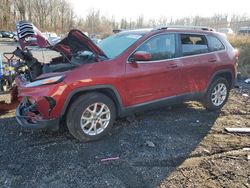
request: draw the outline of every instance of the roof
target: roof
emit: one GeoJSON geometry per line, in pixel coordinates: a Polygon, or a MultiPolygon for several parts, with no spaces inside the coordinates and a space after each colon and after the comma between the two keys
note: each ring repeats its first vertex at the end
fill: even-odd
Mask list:
{"type": "Polygon", "coordinates": [[[148,33],[154,29],[152,28],[142,28],[144,29],[140,29],[128,30],[124,30],[118,33],[119,34],[139,34],[143,35],[148,33]]]}
{"type": "Polygon", "coordinates": [[[201,26],[191,26],[173,25],[166,25],[168,26],[152,28],[147,28],[131,30],[124,30],[119,33],[120,34],[141,34],[143,35],[148,33],[152,31],[170,30],[179,31],[188,31],[205,32],[215,32],[215,30],[209,27],[201,26]]]}
{"type": "Polygon", "coordinates": [[[183,31],[183,30],[187,31],[185,30],[200,31],[216,31],[213,28],[204,26],[197,26],[187,25],[189,26],[181,25],[166,25],[168,26],[160,27],[156,28],[156,30],[170,29],[175,30],[179,30],[183,31]]]}

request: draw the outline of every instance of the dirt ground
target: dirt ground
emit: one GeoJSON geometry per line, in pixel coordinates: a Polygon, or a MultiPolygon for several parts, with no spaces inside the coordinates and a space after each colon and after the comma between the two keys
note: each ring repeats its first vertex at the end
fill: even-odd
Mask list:
{"type": "MultiPolygon", "coordinates": [[[[250,102],[249,97],[243,97],[241,93],[250,94],[249,90],[242,91],[238,90],[233,90],[231,94],[228,102],[224,108],[222,109],[208,133],[201,141],[184,162],[165,179],[161,183],[160,187],[245,187],[250,188],[250,160],[247,160],[247,155],[250,155],[250,151],[246,151],[242,148],[250,148],[250,135],[232,134],[225,132],[224,127],[250,127],[250,102]]],[[[191,105],[195,105],[192,102],[191,105]]]]}
{"type": "MultiPolygon", "coordinates": [[[[235,89],[231,91],[228,103],[223,108],[220,112],[210,112],[204,109],[199,102],[191,102],[141,113],[118,120],[109,136],[102,140],[90,143],[80,143],[71,136],[67,130],[61,130],[57,132],[24,130],[15,122],[15,110],[5,111],[0,114],[0,187],[120,187],[215,187],[250,187],[250,160],[246,160],[250,152],[242,148],[250,148],[250,135],[226,133],[224,127],[250,127],[250,88],[246,89],[235,89]],[[103,162],[101,160],[110,157],[120,157],[116,160],[103,162]]],[[[9,94],[0,94],[0,100],[9,101],[9,94]]]]}

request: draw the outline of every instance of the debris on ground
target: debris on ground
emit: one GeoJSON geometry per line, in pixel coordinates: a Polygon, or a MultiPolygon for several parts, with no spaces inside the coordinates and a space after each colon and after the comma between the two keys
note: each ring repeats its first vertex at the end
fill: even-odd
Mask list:
{"type": "Polygon", "coordinates": [[[249,97],[249,95],[245,93],[243,94],[242,95],[242,96],[247,97],[249,97]]]}
{"type": "Polygon", "coordinates": [[[206,149],[204,149],[204,152],[209,153],[210,153],[210,151],[206,149]]]}
{"type": "Polygon", "coordinates": [[[155,147],[155,144],[151,141],[146,141],[145,144],[146,146],[151,147],[155,147]]]}
{"type": "Polygon", "coordinates": [[[225,128],[226,131],[232,133],[250,133],[250,128],[225,128]]]}
{"type": "Polygon", "coordinates": [[[250,84],[250,78],[249,78],[245,80],[245,83],[250,84]]]}
{"type": "Polygon", "coordinates": [[[118,157],[110,157],[112,158],[107,158],[101,159],[101,162],[104,162],[116,160],[121,159],[118,157]]]}

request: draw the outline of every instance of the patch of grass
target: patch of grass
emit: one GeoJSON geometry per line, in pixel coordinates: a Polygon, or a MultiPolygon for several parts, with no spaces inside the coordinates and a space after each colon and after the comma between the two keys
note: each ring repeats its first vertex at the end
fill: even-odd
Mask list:
{"type": "Polygon", "coordinates": [[[237,48],[240,52],[240,56],[238,64],[238,71],[241,72],[242,75],[248,77],[250,76],[250,36],[231,36],[227,38],[229,39],[229,41],[232,45],[233,47],[237,48]]]}

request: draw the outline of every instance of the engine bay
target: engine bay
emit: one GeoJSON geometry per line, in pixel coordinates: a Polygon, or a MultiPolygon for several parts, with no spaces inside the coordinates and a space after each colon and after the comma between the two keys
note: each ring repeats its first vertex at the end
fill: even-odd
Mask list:
{"type": "Polygon", "coordinates": [[[24,78],[26,82],[32,82],[37,79],[40,75],[48,73],[63,72],[68,71],[85,64],[93,63],[105,60],[107,57],[103,51],[87,36],[79,30],[75,29],[70,30],[68,34],[63,38],[52,44],[32,23],[25,21],[19,21],[16,26],[18,39],[19,39],[20,48],[18,47],[10,54],[13,55],[12,59],[8,59],[9,62],[13,62],[14,73],[12,76],[14,77],[19,75],[24,78]],[[44,53],[49,51],[54,52],[57,56],[50,57],[47,52],[45,56],[44,53]],[[41,52],[43,58],[37,58],[36,53],[41,52]]]}
{"type": "Polygon", "coordinates": [[[35,58],[32,53],[31,50],[27,49],[23,50],[19,48],[17,48],[13,53],[18,59],[15,65],[15,71],[17,75],[22,75],[25,79],[26,81],[31,82],[33,81],[39,76],[46,73],[58,72],[62,72],[66,71],[71,70],[81,65],[89,63],[93,63],[98,61],[96,57],[92,52],[88,51],[79,51],[69,56],[62,54],[60,56],[52,58],[49,62],[42,62],[35,58]]]}

